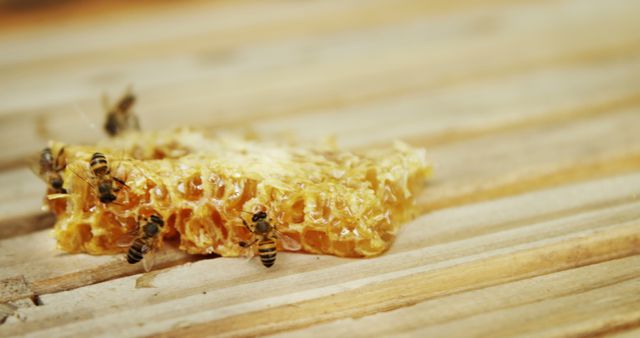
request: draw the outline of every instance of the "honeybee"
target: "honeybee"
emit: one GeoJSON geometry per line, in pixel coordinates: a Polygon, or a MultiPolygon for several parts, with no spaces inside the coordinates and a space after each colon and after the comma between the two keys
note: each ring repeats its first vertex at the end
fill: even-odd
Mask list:
{"type": "Polygon", "coordinates": [[[154,214],[147,218],[142,218],[138,221],[139,226],[137,230],[122,237],[118,241],[118,246],[125,247],[129,247],[126,258],[129,264],[135,264],[141,261],[146,272],[150,271],[154,264],[155,260],[155,252],[162,238],[161,231],[164,225],[163,219],[159,216],[154,214]]]}
{"type": "Polygon", "coordinates": [[[64,147],[60,148],[60,149],[54,158],[51,148],[47,147],[41,151],[39,162],[39,176],[45,180],[52,192],[59,194],[65,194],[68,192],[63,187],[63,179],[60,173],[66,166],[64,155],[64,147]]]}
{"type": "Polygon", "coordinates": [[[280,232],[271,224],[271,220],[267,220],[267,214],[260,210],[252,215],[253,228],[249,226],[245,220],[241,217],[242,222],[247,229],[253,234],[253,239],[250,243],[240,242],[239,245],[244,248],[248,248],[257,243],[259,256],[263,265],[268,268],[272,266],[275,262],[277,252],[276,245],[276,241],[277,239],[281,240],[283,247],[292,251],[298,251],[301,247],[297,241],[286,235],[280,232]]]}
{"type": "Polygon", "coordinates": [[[103,107],[106,112],[106,118],[104,126],[104,129],[110,137],[116,136],[121,133],[128,130],[133,130],[137,131],[140,130],[138,117],[131,111],[131,109],[135,102],[136,98],[133,94],[130,87],[129,87],[120,99],[115,105],[111,105],[107,96],[103,94],[102,101],[103,107]]]}
{"type": "Polygon", "coordinates": [[[100,202],[105,203],[110,203],[116,201],[116,193],[121,190],[121,187],[127,187],[124,181],[111,175],[110,167],[104,154],[97,152],[92,155],[90,162],[90,167],[94,180],[100,202]],[[120,185],[121,186],[115,186],[114,182],[120,185]]]}

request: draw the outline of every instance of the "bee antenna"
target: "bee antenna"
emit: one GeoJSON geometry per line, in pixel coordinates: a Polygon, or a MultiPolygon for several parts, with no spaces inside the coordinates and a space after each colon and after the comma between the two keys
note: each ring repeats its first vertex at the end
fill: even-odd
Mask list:
{"type": "Polygon", "coordinates": [[[88,180],[83,177],[70,167],[67,167],[71,172],[84,181],[90,186],[95,189],[95,186],[88,181],[88,180]]]}

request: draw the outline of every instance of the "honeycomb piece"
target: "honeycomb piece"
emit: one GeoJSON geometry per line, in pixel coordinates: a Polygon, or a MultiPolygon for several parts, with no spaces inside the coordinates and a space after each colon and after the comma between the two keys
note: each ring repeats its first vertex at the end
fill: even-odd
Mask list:
{"type": "Polygon", "coordinates": [[[216,253],[224,256],[239,256],[243,250],[237,243],[248,240],[251,235],[242,224],[240,216],[250,221],[250,214],[260,210],[266,211],[279,231],[299,241],[304,252],[326,254],[348,257],[368,257],[380,254],[390,246],[401,223],[411,217],[414,197],[431,171],[423,150],[398,143],[392,148],[375,150],[356,154],[329,147],[304,148],[231,138],[209,138],[197,132],[184,130],[173,133],[141,133],[93,147],[67,146],[67,167],[64,173],[65,186],[69,194],[50,201],[64,206],[51,209],[59,216],[55,228],[55,236],[61,249],[68,252],[87,252],[93,254],[123,252],[116,244],[119,237],[137,227],[137,216],[157,213],[164,218],[166,225],[163,230],[164,238],[179,236],[181,250],[194,254],[216,253]],[[116,203],[106,205],[99,202],[92,186],[88,161],[95,150],[105,153],[110,162],[113,175],[125,181],[128,187],[118,191],[116,203]]]}

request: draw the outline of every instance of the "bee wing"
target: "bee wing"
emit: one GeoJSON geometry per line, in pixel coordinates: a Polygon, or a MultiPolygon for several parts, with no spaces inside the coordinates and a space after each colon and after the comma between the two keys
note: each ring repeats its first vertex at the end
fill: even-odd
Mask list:
{"type": "Polygon", "coordinates": [[[300,243],[296,240],[280,232],[277,232],[277,237],[281,242],[284,249],[291,251],[298,251],[302,248],[301,247],[300,243]]]}
{"type": "Polygon", "coordinates": [[[155,246],[153,247],[146,247],[148,248],[145,254],[144,255],[142,262],[145,272],[150,272],[153,267],[155,263],[156,257],[156,251],[155,246]]]}
{"type": "Polygon", "coordinates": [[[241,257],[245,258],[246,261],[250,261],[256,256],[255,254],[254,247],[253,245],[251,246],[246,248],[242,251],[241,256],[241,257]]]}
{"type": "Polygon", "coordinates": [[[139,229],[134,229],[124,234],[117,239],[116,244],[119,247],[130,247],[133,242],[139,235],[139,229]]]}
{"type": "Polygon", "coordinates": [[[136,98],[134,94],[133,93],[133,89],[131,84],[129,84],[126,88],[124,92],[116,104],[117,109],[121,111],[122,112],[128,112],[135,102],[136,98]]]}
{"type": "Polygon", "coordinates": [[[255,237],[251,237],[253,238],[248,242],[241,241],[238,244],[242,249],[239,256],[244,258],[248,261],[255,257],[255,253],[254,249],[256,241],[255,237]]]}
{"type": "Polygon", "coordinates": [[[72,165],[67,166],[67,167],[72,173],[85,182],[94,189],[96,189],[95,185],[91,183],[88,179],[84,177],[77,172],[77,168],[75,169],[72,168],[72,165]]]}
{"type": "Polygon", "coordinates": [[[46,183],[46,179],[40,165],[39,158],[34,155],[35,156],[30,156],[26,161],[29,168],[34,174],[46,183]]]}
{"type": "MultiPolygon", "coordinates": [[[[153,181],[138,165],[134,164],[133,160],[136,158],[128,156],[126,148],[121,148],[118,155],[117,159],[112,159],[113,167],[112,171],[116,173],[124,161],[134,169],[148,180],[153,181]]],[[[127,190],[129,187],[123,180],[113,175],[114,180],[127,190]]]]}
{"type": "Polygon", "coordinates": [[[240,257],[242,257],[246,263],[249,263],[250,262],[257,256],[254,249],[253,250],[254,246],[253,246],[246,248],[241,252],[240,257]]]}
{"type": "Polygon", "coordinates": [[[58,152],[58,153],[55,158],[55,164],[56,171],[60,171],[64,169],[66,166],[65,148],[65,146],[62,146],[58,152]]]}
{"type": "Polygon", "coordinates": [[[144,256],[142,262],[145,272],[150,272],[154,265],[155,265],[156,257],[157,250],[161,240],[161,234],[159,234],[148,241],[146,245],[143,247],[142,252],[144,256]]]}

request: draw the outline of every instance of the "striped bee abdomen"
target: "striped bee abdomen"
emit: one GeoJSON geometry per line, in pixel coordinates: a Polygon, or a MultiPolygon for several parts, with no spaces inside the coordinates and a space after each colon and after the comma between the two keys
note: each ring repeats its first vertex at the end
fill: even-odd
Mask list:
{"type": "Polygon", "coordinates": [[[101,176],[109,173],[110,171],[106,157],[101,153],[97,152],[93,154],[93,155],[90,162],[91,171],[97,176],[101,176]]]}
{"type": "Polygon", "coordinates": [[[266,267],[272,267],[275,262],[277,250],[276,249],[276,242],[271,239],[264,239],[259,242],[258,247],[258,253],[260,257],[262,264],[266,267]]]}
{"type": "Polygon", "coordinates": [[[146,251],[146,245],[145,241],[141,238],[137,238],[132,244],[129,249],[127,256],[127,261],[129,264],[133,264],[137,263],[142,260],[146,251]]]}

